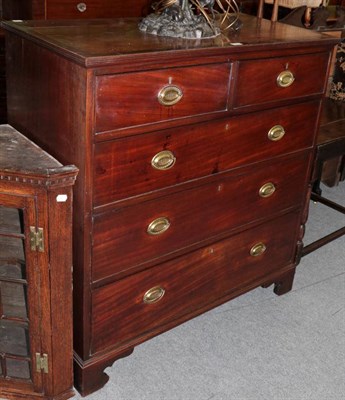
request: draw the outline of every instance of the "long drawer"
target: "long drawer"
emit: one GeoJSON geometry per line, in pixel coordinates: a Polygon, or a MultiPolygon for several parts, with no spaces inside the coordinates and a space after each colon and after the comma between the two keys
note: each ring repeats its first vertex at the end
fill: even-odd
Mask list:
{"type": "Polygon", "coordinates": [[[312,146],[316,122],[314,117],[318,112],[319,101],[280,108],[229,119],[156,132],[135,137],[130,137],[96,144],[94,155],[94,207],[190,180],[224,171],[228,169],[277,156],[312,146]]]}
{"type": "Polygon", "coordinates": [[[282,101],[288,99],[294,99],[311,95],[320,95],[324,91],[326,71],[328,67],[329,57],[327,53],[319,53],[300,56],[288,56],[263,60],[258,60],[240,61],[234,99],[234,106],[235,108],[278,101],[282,101]]]}
{"type": "Polygon", "coordinates": [[[228,106],[228,96],[231,66],[229,63],[222,63],[180,68],[174,68],[135,73],[112,75],[104,75],[96,77],[96,90],[95,129],[96,133],[132,126],[137,126],[141,125],[203,114],[207,114],[226,110],[228,106]]]}
{"type": "Polygon", "coordinates": [[[294,156],[279,158],[273,162],[263,163],[252,168],[242,168],[226,174],[221,174],[217,180],[206,180],[203,185],[124,208],[115,209],[109,212],[95,214],[93,229],[93,262],[92,279],[96,281],[152,261],[164,255],[218,235],[253,221],[266,218],[291,207],[298,207],[306,194],[300,189],[305,187],[309,174],[310,152],[302,152],[294,156]]]}
{"type": "Polygon", "coordinates": [[[294,213],[290,213],[258,227],[166,263],[94,291],[92,297],[92,352],[94,353],[110,346],[120,345],[157,329],[163,330],[165,324],[214,302],[239,287],[243,288],[252,281],[259,279],[293,261],[295,250],[296,233],[299,215],[294,213]]]}

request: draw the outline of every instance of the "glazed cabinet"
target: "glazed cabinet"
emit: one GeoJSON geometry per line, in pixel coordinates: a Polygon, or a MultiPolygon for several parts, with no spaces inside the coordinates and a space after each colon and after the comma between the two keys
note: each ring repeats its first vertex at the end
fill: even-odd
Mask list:
{"type": "Polygon", "coordinates": [[[8,125],[0,125],[0,397],[14,399],[66,399],[72,396],[72,336],[71,331],[72,321],[71,298],[71,216],[72,198],[71,187],[74,182],[77,170],[73,167],[64,167],[8,125]]]}
{"type": "Polygon", "coordinates": [[[58,22],[42,21],[6,22],[9,104],[9,115],[11,123],[64,163],[77,165],[80,171],[74,190],[76,207],[74,213],[74,341],[75,385],[84,396],[104,385],[109,377],[102,371],[117,359],[129,354],[140,343],[216,306],[257,287],[274,285],[277,295],[290,291],[301,253],[303,233],[307,215],[312,165],[322,97],[325,90],[331,51],[336,40],[328,36],[241,14],[243,26],[240,32],[203,40],[182,40],[158,37],[139,32],[137,19],[124,19],[58,22]]]}

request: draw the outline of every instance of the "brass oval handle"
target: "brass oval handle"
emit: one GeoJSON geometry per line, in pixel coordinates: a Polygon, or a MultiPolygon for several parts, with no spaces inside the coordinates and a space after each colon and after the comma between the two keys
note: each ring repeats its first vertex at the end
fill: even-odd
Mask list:
{"type": "Polygon", "coordinates": [[[171,151],[166,150],[158,153],[152,158],[151,163],[152,167],[158,170],[167,170],[173,167],[176,161],[176,159],[174,155],[171,151]]]}
{"type": "Polygon", "coordinates": [[[275,125],[269,130],[268,135],[269,140],[274,141],[278,141],[282,139],[285,134],[285,130],[284,130],[283,126],[279,125],[275,125]]]}
{"type": "Polygon", "coordinates": [[[181,100],[183,96],[183,92],[182,91],[178,86],[174,85],[169,85],[164,87],[159,91],[158,95],[158,99],[159,103],[165,106],[171,106],[176,104],[181,100]]]}
{"type": "Polygon", "coordinates": [[[252,257],[256,257],[262,255],[266,250],[266,245],[263,243],[261,242],[256,244],[251,248],[250,253],[250,254],[252,257]]]}
{"type": "Polygon", "coordinates": [[[143,298],[143,302],[147,304],[152,304],[157,302],[161,300],[163,297],[165,293],[165,289],[159,286],[157,286],[150,289],[144,294],[143,298]]]}
{"type": "Polygon", "coordinates": [[[168,230],[170,226],[170,222],[168,218],[164,217],[159,217],[150,223],[147,229],[147,233],[150,235],[154,235],[153,236],[162,234],[163,233],[168,230]]]}
{"type": "Polygon", "coordinates": [[[77,6],[77,10],[82,13],[86,11],[87,7],[87,5],[85,3],[81,2],[82,3],[78,3],[77,6]]]}
{"type": "Polygon", "coordinates": [[[261,187],[259,191],[259,195],[264,198],[270,197],[276,191],[276,187],[275,186],[272,182],[268,182],[261,187]]]}
{"type": "Polygon", "coordinates": [[[277,78],[277,83],[279,87],[285,88],[291,86],[295,80],[295,78],[292,72],[288,70],[285,70],[280,73],[277,78]]]}

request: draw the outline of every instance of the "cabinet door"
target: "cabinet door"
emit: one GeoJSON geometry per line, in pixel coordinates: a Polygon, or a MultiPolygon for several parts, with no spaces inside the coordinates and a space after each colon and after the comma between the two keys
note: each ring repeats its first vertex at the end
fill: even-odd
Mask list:
{"type": "Polygon", "coordinates": [[[41,362],[41,351],[40,347],[41,337],[40,329],[41,321],[39,302],[40,296],[40,280],[37,255],[39,250],[38,240],[34,240],[36,230],[36,206],[34,198],[0,194],[0,386],[6,390],[14,387],[17,392],[23,391],[42,392],[42,374],[44,370],[37,363],[37,359],[41,362]]]}

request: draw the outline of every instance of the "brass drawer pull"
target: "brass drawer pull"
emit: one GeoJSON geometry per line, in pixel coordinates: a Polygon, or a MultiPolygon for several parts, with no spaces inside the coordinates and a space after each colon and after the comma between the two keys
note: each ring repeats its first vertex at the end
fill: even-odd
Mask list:
{"type": "Polygon", "coordinates": [[[279,87],[285,88],[291,86],[295,80],[295,78],[292,72],[288,70],[285,70],[278,75],[277,79],[277,83],[279,87]]]}
{"type": "Polygon", "coordinates": [[[259,191],[259,195],[264,198],[270,197],[276,191],[276,187],[275,186],[272,182],[268,182],[261,187],[259,191]]]}
{"type": "Polygon", "coordinates": [[[143,298],[143,302],[146,304],[152,304],[157,302],[161,300],[163,297],[165,293],[165,291],[162,287],[158,286],[157,286],[150,289],[144,294],[143,298]]]}
{"type": "Polygon", "coordinates": [[[173,85],[169,85],[164,87],[159,91],[158,95],[158,99],[159,103],[165,106],[171,106],[176,104],[181,100],[183,96],[183,92],[182,91],[178,86],[173,85]]]}
{"type": "Polygon", "coordinates": [[[78,3],[77,6],[77,10],[82,13],[86,11],[87,7],[87,5],[85,3],[81,2],[82,3],[78,3]]]}
{"type": "Polygon", "coordinates": [[[282,139],[285,134],[285,130],[284,130],[283,126],[279,125],[275,125],[269,130],[268,135],[269,140],[274,141],[278,141],[282,139]]]}
{"type": "Polygon", "coordinates": [[[256,257],[261,255],[266,251],[266,247],[264,243],[261,242],[256,244],[251,248],[250,253],[250,254],[252,257],[256,257]]]}
{"type": "Polygon", "coordinates": [[[163,233],[168,230],[170,226],[170,222],[168,218],[164,217],[161,217],[156,219],[150,223],[147,229],[147,233],[150,235],[154,235],[153,236],[162,234],[163,233]]]}
{"type": "Polygon", "coordinates": [[[170,151],[165,150],[158,153],[152,158],[151,163],[152,167],[158,170],[167,170],[173,167],[176,161],[174,154],[170,151]]]}

